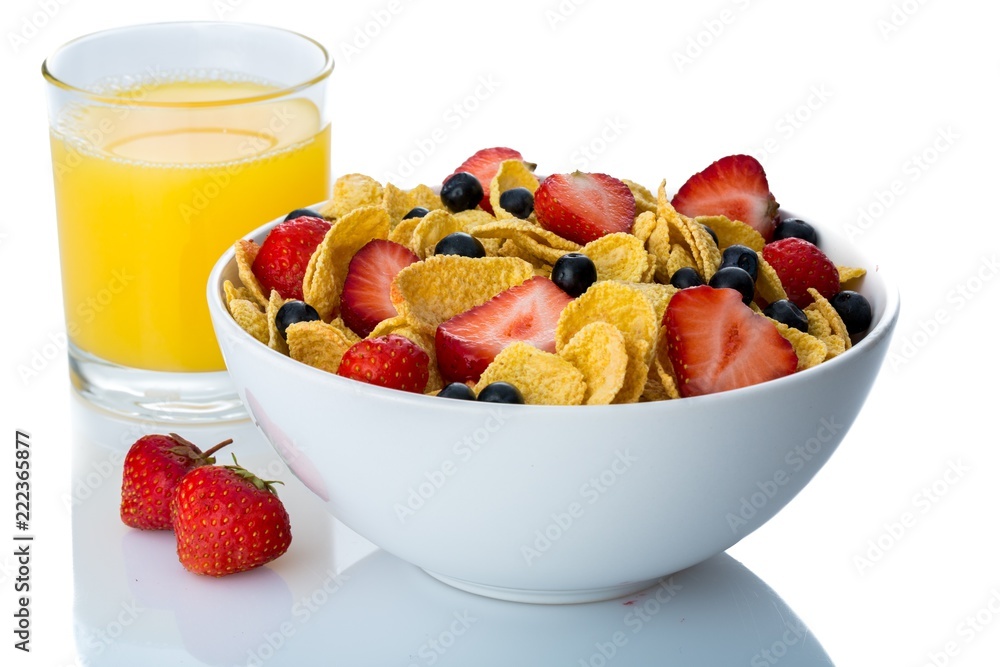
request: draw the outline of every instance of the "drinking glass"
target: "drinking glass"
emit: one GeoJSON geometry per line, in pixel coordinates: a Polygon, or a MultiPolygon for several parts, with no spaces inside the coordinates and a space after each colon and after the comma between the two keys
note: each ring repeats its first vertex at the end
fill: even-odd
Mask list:
{"type": "Polygon", "coordinates": [[[89,401],[110,411],[156,421],[191,422],[240,419],[246,415],[230,382],[212,330],[204,294],[209,271],[224,250],[249,231],[286,212],[327,199],[330,185],[330,126],[324,99],[333,60],[318,42],[299,34],[268,26],[215,22],[183,22],[132,26],[88,35],[64,45],[42,64],[47,93],[71,384],[89,401]]]}

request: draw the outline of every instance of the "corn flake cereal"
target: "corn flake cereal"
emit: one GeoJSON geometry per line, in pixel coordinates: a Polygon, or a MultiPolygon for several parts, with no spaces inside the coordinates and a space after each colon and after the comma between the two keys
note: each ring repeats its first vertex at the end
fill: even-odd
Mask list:
{"type": "Polygon", "coordinates": [[[658,325],[653,308],[645,297],[638,291],[622,283],[608,282],[599,282],[594,284],[582,295],[569,303],[561,313],[556,329],[556,346],[558,352],[581,329],[592,322],[602,321],[616,326],[627,340],[643,340],[650,346],[655,339],[658,325]]]}
{"type": "Polygon", "coordinates": [[[340,330],[347,340],[354,344],[362,339],[348,327],[344,322],[341,317],[336,317],[329,322],[330,325],[340,330]]]}
{"type": "Polygon", "coordinates": [[[371,206],[382,206],[384,197],[383,188],[379,182],[368,176],[361,174],[347,174],[337,179],[334,184],[331,202],[319,212],[326,218],[341,218],[357,208],[371,206]]]}
{"type": "Polygon", "coordinates": [[[772,322],[783,337],[790,342],[798,358],[797,371],[805,370],[821,363],[827,358],[827,346],[823,341],[811,335],[772,319],[772,322]]]}
{"type": "Polygon", "coordinates": [[[645,388],[653,348],[648,340],[626,338],[625,343],[628,357],[625,376],[622,387],[611,403],[619,404],[636,402],[642,394],[645,388]]]}
{"type": "Polygon", "coordinates": [[[868,272],[864,268],[841,266],[837,266],[840,284],[843,285],[853,280],[863,277],[868,272]]]}
{"type": "Polygon", "coordinates": [[[259,245],[251,240],[240,240],[235,243],[235,255],[238,267],[239,278],[243,286],[249,293],[258,305],[265,306],[268,300],[252,270],[252,265],[260,249],[259,245]]]}
{"type": "Polygon", "coordinates": [[[654,211],[645,211],[638,214],[634,221],[631,233],[645,244],[649,239],[656,226],[657,219],[654,211]]]}
{"type": "Polygon", "coordinates": [[[329,321],[339,305],[340,295],[350,261],[357,252],[371,240],[388,238],[390,223],[389,215],[383,207],[367,206],[352,210],[334,223],[314,252],[307,266],[303,282],[303,293],[305,302],[314,307],[324,321],[329,321]]]}
{"type": "Polygon", "coordinates": [[[475,388],[477,394],[488,384],[499,381],[511,383],[521,391],[526,404],[543,405],[579,405],[583,402],[586,391],[586,385],[583,373],[568,361],[557,355],[540,350],[527,343],[518,341],[507,346],[497,355],[483,373],[475,388]]]}
{"type": "Polygon", "coordinates": [[[658,269],[657,277],[665,283],[669,282],[670,278],[681,268],[693,268],[697,270],[696,263],[694,259],[684,246],[680,244],[676,244],[671,247],[661,274],[658,269]]]}
{"type": "Polygon", "coordinates": [[[420,184],[408,191],[407,194],[410,198],[413,207],[422,207],[431,211],[444,208],[443,202],[441,201],[440,197],[433,189],[426,185],[420,184]]]}
{"type": "Polygon", "coordinates": [[[592,322],[606,322],[616,327],[622,333],[628,358],[623,385],[611,402],[616,403],[636,402],[643,392],[658,330],[654,308],[641,292],[624,283],[606,281],[593,284],[587,291],[564,308],[556,328],[556,349],[560,352],[575,334],[592,322]]]}
{"type": "Polygon", "coordinates": [[[473,229],[485,224],[497,222],[497,219],[487,212],[481,209],[477,208],[458,212],[452,214],[461,224],[464,231],[471,233],[473,229]]]}
{"type": "Polygon", "coordinates": [[[757,252],[758,262],[758,276],[755,285],[756,293],[769,304],[782,299],[787,299],[787,295],[775,270],[766,261],[761,252],[757,252]]]}
{"type": "Polygon", "coordinates": [[[636,282],[642,281],[649,267],[649,258],[642,241],[630,233],[618,232],[603,236],[585,245],[580,251],[593,261],[596,267],[598,280],[618,280],[636,282]]]}
{"type": "Polygon", "coordinates": [[[269,339],[268,325],[266,316],[254,302],[241,299],[235,299],[229,303],[230,312],[237,324],[245,331],[262,343],[267,344],[269,339]]]}
{"type": "Polygon", "coordinates": [[[628,354],[623,335],[616,327],[605,322],[592,322],[578,331],[560,351],[559,355],[581,371],[586,385],[586,390],[582,402],[587,405],[610,404],[623,386],[628,362],[628,354]]]}
{"type": "Polygon", "coordinates": [[[825,316],[817,310],[808,307],[802,310],[808,319],[808,333],[817,338],[822,339],[832,335],[832,330],[829,322],[825,316]]]}
{"type": "Polygon", "coordinates": [[[406,247],[416,254],[416,251],[412,245],[413,241],[413,233],[423,218],[414,217],[399,221],[390,231],[388,235],[388,240],[397,243],[406,247]]]}
{"type": "Polygon", "coordinates": [[[707,283],[718,269],[721,263],[721,252],[709,233],[704,226],[692,219],[681,215],[678,228],[686,243],[695,262],[695,267],[707,283]]]}
{"type": "Polygon", "coordinates": [[[420,259],[425,259],[429,256],[433,255],[436,244],[447,235],[464,230],[460,221],[456,220],[451,213],[445,210],[436,210],[428,213],[422,218],[418,218],[419,222],[413,230],[412,240],[410,246],[420,259]]]}
{"type": "Polygon", "coordinates": [[[844,343],[844,349],[850,349],[851,345],[851,341],[849,333],[844,322],[839,314],[830,302],[825,298],[815,288],[808,288],[808,292],[813,298],[813,303],[805,308],[818,311],[829,323],[832,335],[841,339],[844,343]]]}
{"type": "Polygon", "coordinates": [[[504,160],[499,166],[496,174],[489,185],[490,195],[490,204],[497,219],[511,218],[515,217],[500,206],[499,200],[502,193],[508,190],[523,187],[529,190],[533,196],[538,187],[539,181],[523,160],[504,160]]]}
{"type": "Polygon", "coordinates": [[[699,216],[694,218],[694,221],[707,226],[715,232],[719,239],[718,248],[724,249],[732,245],[742,245],[750,248],[756,252],[761,252],[765,243],[761,234],[751,226],[740,221],[735,221],[723,216],[699,216]]]}
{"type": "Polygon", "coordinates": [[[271,292],[266,311],[266,316],[269,336],[267,342],[269,347],[284,354],[288,353],[287,345],[285,341],[278,330],[276,320],[277,313],[285,301],[276,290],[272,290],[271,292]]]}
{"type": "Polygon", "coordinates": [[[410,265],[399,272],[393,284],[392,300],[399,314],[406,316],[422,331],[432,332],[440,323],[487,301],[503,291],[517,285],[534,276],[532,265],[518,258],[499,257],[471,258],[453,255],[440,255],[410,265]]]}
{"type": "Polygon", "coordinates": [[[659,325],[662,321],[665,312],[671,298],[675,294],[679,291],[675,286],[655,283],[627,283],[626,286],[640,293],[649,303],[653,307],[655,315],[655,322],[659,325]]]}
{"type": "Polygon", "coordinates": [[[242,286],[237,287],[229,280],[225,280],[223,287],[225,295],[225,300],[227,305],[236,299],[251,300],[255,300],[248,289],[242,286]]]}
{"type": "Polygon", "coordinates": [[[566,252],[580,251],[581,246],[545,229],[539,225],[529,221],[511,218],[474,227],[471,233],[478,238],[530,239],[541,245],[566,252]]]}
{"type": "Polygon", "coordinates": [[[672,371],[672,367],[666,352],[666,347],[664,343],[665,335],[661,335],[659,347],[652,366],[668,398],[673,399],[680,398],[679,390],[674,376],[672,371]]]}
{"type": "Polygon", "coordinates": [[[629,188],[635,200],[637,214],[648,213],[656,214],[657,210],[657,201],[650,190],[635,182],[627,179],[621,179],[624,184],[629,188]]]}
{"type": "Polygon", "coordinates": [[[413,207],[411,197],[404,191],[389,182],[384,187],[382,205],[387,211],[390,217],[391,225],[394,228],[413,207]]]}
{"type": "Polygon", "coordinates": [[[332,373],[337,373],[343,355],[353,343],[337,328],[321,321],[309,321],[291,324],[286,330],[286,337],[290,357],[313,367],[332,373]]]}
{"type": "Polygon", "coordinates": [[[666,194],[666,181],[662,180],[658,188],[657,199],[657,217],[667,223],[667,229],[671,234],[671,243],[678,243],[683,240],[678,231],[680,226],[681,216],[671,204],[666,194]]]}

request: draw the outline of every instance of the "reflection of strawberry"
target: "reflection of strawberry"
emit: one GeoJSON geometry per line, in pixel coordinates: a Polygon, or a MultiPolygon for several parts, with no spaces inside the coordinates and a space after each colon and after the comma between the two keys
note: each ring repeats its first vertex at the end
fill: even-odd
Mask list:
{"type": "Polygon", "coordinates": [[[214,576],[222,576],[255,568],[277,558],[287,550],[292,539],[288,514],[273,489],[274,482],[262,480],[238,465],[198,467],[184,476],[178,484],[171,506],[171,513],[177,538],[177,552],[182,565],[191,572],[214,576]]]}
{"type": "Polygon", "coordinates": [[[717,289],[707,286],[698,286],[679,291],[671,298],[663,319],[666,330],[667,353],[682,396],[695,396],[744,387],[791,374],[797,368],[797,357],[792,346],[765,317],[757,315],[743,303],[739,292],[730,288],[717,289]]]}
{"type": "Polygon", "coordinates": [[[149,530],[168,530],[172,528],[169,505],[177,483],[188,472],[196,467],[215,463],[212,454],[233,441],[226,440],[204,453],[195,445],[175,434],[163,435],[155,434],[143,436],[131,446],[124,460],[120,512],[121,519],[128,526],[149,530]]]}
{"type": "Polygon", "coordinates": [[[390,298],[390,289],[393,280],[400,270],[420,259],[413,252],[404,246],[391,241],[378,239],[369,242],[356,253],[350,262],[341,297],[341,315],[346,325],[361,337],[368,336],[379,322],[397,315],[397,311],[390,298]]]}
{"type": "Polygon", "coordinates": [[[618,179],[604,174],[583,173],[578,171],[571,174],[554,174],[543,180],[535,193],[534,208],[539,224],[549,231],[579,244],[585,244],[610,233],[630,231],[635,217],[636,206],[634,197],[627,185],[618,179]]]}
{"type": "Polygon", "coordinates": [[[512,159],[523,160],[522,155],[514,149],[502,147],[480,149],[459,166],[453,173],[464,172],[471,173],[480,183],[483,189],[484,195],[479,204],[480,208],[492,214],[493,210],[490,201],[490,185],[498,170],[501,162],[512,159]]]}
{"type": "Polygon", "coordinates": [[[406,337],[394,334],[360,341],[351,346],[344,354],[337,372],[341,376],[376,385],[411,392],[422,393],[426,387],[429,376],[429,358],[426,352],[415,343],[406,337]]]}
{"type": "Polygon", "coordinates": [[[797,238],[786,238],[765,245],[762,253],[765,259],[775,270],[790,300],[802,309],[814,301],[807,290],[811,287],[817,290],[827,299],[832,298],[840,289],[839,272],[836,266],[818,247],[807,241],[797,238]]]}
{"type": "Polygon", "coordinates": [[[302,284],[307,265],[313,253],[330,228],[330,223],[319,218],[304,216],[280,223],[273,228],[263,242],[252,266],[252,271],[261,284],[265,296],[275,289],[285,299],[303,300],[302,284]]]}
{"type": "Polygon", "coordinates": [[[509,344],[516,341],[524,341],[547,352],[555,352],[555,328],[562,310],[573,299],[548,278],[537,276],[519,285],[502,292],[491,300],[454,317],[438,326],[435,340],[437,357],[441,373],[448,381],[476,381],[498,353],[509,344]]]}
{"type": "Polygon", "coordinates": [[[765,240],[770,240],[775,228],[778,205],[770,191],[763,167],[755,158],[745,155],[732,155],[720,159],[702,171],[690,177],[681,187],[671,201],[677,212],[692,217],[703,215],[720,215],[746,223],[761,233],[765,240]]]}

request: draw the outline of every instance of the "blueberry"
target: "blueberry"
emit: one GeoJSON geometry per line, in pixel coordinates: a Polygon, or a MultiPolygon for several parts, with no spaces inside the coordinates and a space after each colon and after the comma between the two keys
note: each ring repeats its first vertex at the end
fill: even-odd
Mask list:
{"type": "Polygon", "coordinates": [[[460,382],[453,382],[441,389],[437,396],[446,398],[476,401],[476,396],[473,390],[465,384],[460,382]]]}
{"type": "Polygon", "coordinates": [[[321,320],[318,312],[311,306],[302,301],[296,300],[291,300],[284,303],[279,309],[275,317],[275,323],[281,336],[285,337],[287,327],[294,323],[321,320]]]}
{"type": "Polygon", "coordinates": [[[752,302],[755,292],[755,285],[754,281],[748,272],[741,268],[733,266],[721,268],[712,276],[708,284],[714,288],[730,288],[740,292],[743,302],[748,305],[752,302]]]}
{"type": "Polygon", "coordinates": [[[818,236],[813,226],[807,222],[803,220],[795,218],[789,218],[779,222],[773,234],[773,240],[777,241],[786,238],[799,238],[808,241],[814,245],[818,245],[818,236]]]}
{"type": "Polygon", "coordinates": [[[479,394],[478,401],[485,402],[516,404],[524,404],[523,394],[513,385],[506,382],[498,381],[489,384],[482,389],[479,394]]]}
{"type": "Polygon", "coordinates": [[[502,192],[499,199],[499,203],[502,208],[516,217],[522,219],[527,219],[533,211],[534,202],[531,191],[523,187],[518,187],[502,192]]]}
{"type": "Polygon", "coordinates": [[[290,212],[283,220],[286,221],[305,216],[318,218],[322,218],[321,214],[314,210],[306,208],[296,209],[290,212]]]}
{"type": "Polygon", "coordinates": [[[702,224],[704,228],[709,234],[713,240],[717,247],[719,244],[719,240],[717,235],[715,231],[707,225],[702,224]]]}
{"type": "Polygon", "coordinates": [[[466,172],[459,172],[448,177],[444,182],[441,188],[440,197],[447,208],[455,213],[476,208],[484,195],[483,187],[473,174],[466,172]]]}
{"type": "Polygon", "coordinates": [[[786,299],[773,302],[763,309],[763,314],[792,328],[798,329],[803,332],[808,332],[808,319],[797,305],[786,299]]]}
{"type": "Polygon", "coordinates": [[[585,292],[597,279],[597,272],[596,267],[591,259],[583,253],[572,252],[563,255],[556,260],[551,273],[551,278],[555,284],[572,297],[576,298],[585,292]]]}
{"type": "Polygon", "coordinates": [[[862,295],[853,291],[845,290],[834,295],[830,302],[841,317],[849,333],[853,335],[867,331],[871,324],[872,318],[872,310],[869,301],[862,295]]]}
{"type": "Polygon", "coordinates": [[[755,282],[758,275],[758,257],[756,252],[750,248],[742,245],[736,244],[727,247],[722,253],[722,258],[720,268],[733,266],[740,268],[747,272],[755,282]]]}
{"type": "Polygon", "coordinates": [[[670,279],[670,284],[679,289],[684,289],[690,287],[700,286],[705,284],[704,280],[700,274],[692,267],[682,267],[673,274],[670,279]]]}
{"type": "Polygon", "coordinates": [[[486,252],[483,245],[479,240],[467,233],[463,232],[454,232],[443,237],[435,246],[435,255],[456,255],[474,258],[481,258],[486,256],[486,252]]]}
{"type": "Polygon", "coordinates": [[[403,219],[417,218],[421,218],[427,215],[429,212],[428,208],[418,206],[413,208],[404,215],[403,219]]]}

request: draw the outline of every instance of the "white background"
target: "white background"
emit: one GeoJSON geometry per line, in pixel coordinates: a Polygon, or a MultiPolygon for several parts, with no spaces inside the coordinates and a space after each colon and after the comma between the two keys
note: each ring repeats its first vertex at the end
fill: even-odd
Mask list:
{"type": "Polygon", "coordinates": [[[1000,654],[1000,618],[987,610],[987,623],[971,634],[965,621],[1000,596],[1000,566],[997,404],[997,199],[998,5],[985,2],[726,0],[691,3],[614,0],[475,3],[463,0],[329,2],[242,0],[174,0],[158,3],[106,0],[7,0],[0,11],[4,89],[0,266],[4,296],[0,376],[5,447],[0,448],[0,516],[13,514],[13,431],[28,430],[33,441],[33,528],[40,541],[33,567],[34,650],[29,657],[11,649],[10,613],[14,605],[8,548],[0,559],[0,663],[51,666],[73,664],[69,513],[61,499],[68,493],[71,432],[66,364],[59,337],[63,328],[41,60],[63,42],[96,29],[154,20],[219,19],[273,24],[307,33],[330,47],[337,62],[331,85],[334,174],[361,171],[382,179],[401,172],[401,161],[421,162],[406,182],[435,182],[482,146],[511,145],[540,164],[540,171],[598,170],[654,185],[664,176],[673,188],[721,155],[751,151],[764,162],[773,191],[784,206],[847,233],[901,288],[903,310],[891,354],[861,416],[826,468],[788,508],[730,552],[774,588],[804,620],[838,665],[920,665],[955,641],[954,666],[995,665],[1000,654]],[[917,522],[894,538],[889,527],[909,511],[917,522]],[[916,497],[936,485],[933,502],[916,497]],[[950,467],[966,471],[944,481],[950,467]]]}

